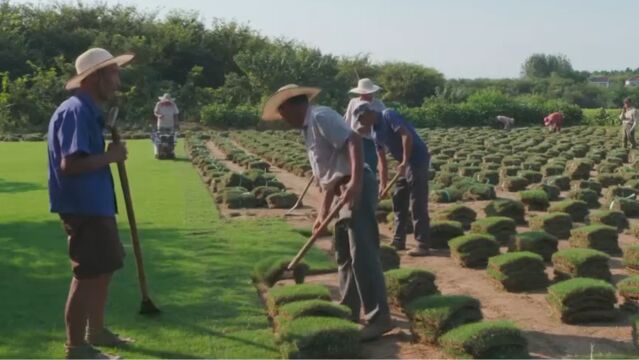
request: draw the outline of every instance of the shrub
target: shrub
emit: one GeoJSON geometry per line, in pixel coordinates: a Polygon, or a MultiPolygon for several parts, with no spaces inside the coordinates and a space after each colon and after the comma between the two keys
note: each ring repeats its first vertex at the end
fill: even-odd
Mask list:
{"type": "Polygon", "coordinates": [[[215,128],[227,128],[231,127],[238,128],[242,128],[255,126],[259,121],[258,109],[248,105],[232,106],[226,104],[214,103],[202,107],[200,117],[202,123],[215,128]]]}
{"type": "Polygon", "coordinates": [[[549,201],[548,196],[546,192],[542,190],[529,190],[527,191],[523,191],[519,193],[521,200],[528,208],[528,210],[535,211],[545,211],[549,206],[549,201]]]}
{"type": "Polygon", "coordinates": [[[448,249],[448,241],[456,237],[464,235],[463,227],[461,223],[456,221],[433,221],[430,225],[430,231],[431,247],[438,249],[448,249]]]}
{"type": "Polygon", "coordinates": [[[528,251],[540,255],[544,261],[550,261],[552,256],[558,249],[558,241],[557,237],[543,231],[532,231],[516,234],[513,240],[509,245],[509,251],[513,252],[522,251],[528,251]]]}
{"type": "Polygon", "coordinates": [[[609,256],[603,252],[591,249],[579,248],[561,250],[552,255],[552,260],[555,276],[560,279],[581,277],[594,278],[604,280],[609,280],[611,275],[608,263],[609,256]]]}
{"type": "Polygon", "coordinates": [[[519,359],[528,358],[527,341],[521,332],[515,325],[510,322],[504,321],[487,321],[467,324],[456,328],[448,332],[440,338],[439,342],[442,346],[445,352],[454,358],[483,358],[487,359],[498,358],[508,358],[519,359]]]}
{"type": "Polygon", "coordinates": [[[406,311],[411,323],[411,330],[414,335],[420,342],[428,344],[434,344],[445,333],[459,326],[479,321],[483,319],[480,307],[480,302],[476,299],[468,296],[458,295],[433,295],[431,296],[421,297],[411,302],[407,307],[406,311]]]}
{"type": "Polygon", "coordinates": [[[514,252],[498,255],[490,258],[488,264],[487,271],[490,277],[499,283],[505,290],[515,292],[533,290],[543,288],[548,285],[548,278],[545,272],[545,265],[541,256],[531,252],[524,251],[520,252],[514,252]]]}
{"type": "Polygon", "coordinates": [[[471,232],[478,234],[491,234],[500,244],[507,244],[516,233],[516,225],[515,221],[507,217],[487,217],[487,218],[476,220],[471,226],[471,232]]]}
{"type": "Polygon", "coordinates": [[[451,256],[461,265],[465,267],[485,267],[489,257],[499,254],[499,245],[493,236],[486,234],[469,234],[455,238],[449,241],[449,245],[451,252],[451,256]]]}
{"type": "Polygon", "coordinates": [[[588,217],[588,222],[592,224],[600,223],[606,225],[616,227],[619,233],[623,232],[623,230],[629,228],[629,223],[624,213],[620,211],[612,210],[597,210],[591,212],[588,217]]]}
{"type": "Polygon", "coordinates": [[[389,299],[391,304],[402,308],[412,301],[420,297],[435,294],[439,292],[435,284],[435,275],[431,272],[425,270],[408,268],[387,271],[384,275],[389,299]]]}
{"type": "Polygon", "coordinates": [[[604,281],[600,280],[585,278],[576,278],[552,285],[548,289],[547,299],[552,308],[560,317],[563,322],[572,324],[577,323],[600,321],[609,321],[615,318],[614,305],[616,301],[615,288],[610,284],[604,281]]]}
{"type": "Polygon", "coordinates": [[[587,205],[584,201],[576,200],[567,200],[558,202],[551,205],[548,212],[554,213],[558,212],[565,213],[569,214],[574,222],[584,222],[585,218],[588,214],[589,210],[587,205]]]}

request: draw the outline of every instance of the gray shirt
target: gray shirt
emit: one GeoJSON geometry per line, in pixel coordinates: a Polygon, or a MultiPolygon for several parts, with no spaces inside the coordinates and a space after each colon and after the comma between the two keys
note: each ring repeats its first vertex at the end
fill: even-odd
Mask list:
{"type": "MultiPolygon", "coordinates": [[[[356,120],[353,114],[354,111],[360,103],[365,102],[358,97],[356,97],[351,99],[347,107],[346,112],[344,115],[344,119],[349,127],[355,131],[359,133],[360,124],[356,120]]],[[[370,101],[370,103],[373,109],[377,112],[382,112],[386,108],[384,103],[380,100],[375,98],[370,101]]],[[[374,134],[372,132],[368,134],[360,134],[365,138],[372,139],[374,138],[374,134]]]]}
{"type": "Polygon", "coordinates": [[[303,134],[310,164],[314,175],[323,189],[331,189],[342,177],[350,175],[351,170],[347,144],[352,132],[345,122],[340,114],[328,107],[322,106],[310,106],[304,123],[303,134]]]}

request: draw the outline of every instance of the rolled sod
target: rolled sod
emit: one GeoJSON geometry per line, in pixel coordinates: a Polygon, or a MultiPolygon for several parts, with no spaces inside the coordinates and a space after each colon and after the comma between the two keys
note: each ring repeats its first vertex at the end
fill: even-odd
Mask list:
{"type": "Polygon", "coordinates": [[[625,278],[618,282],[616,286],[618,291],[621,296],[629,300],[635,301],[639,300],[639,275],[634,275],[625,278]]]}
{"type": "Polygon", "coordinates": [[[464,235],[463,227],[461,223],[456,221],[433,221],[430,225],[430,231],[431,247],[437,249],[448,249],[448,241],[456,237],[464,235]]]}
{"type": "Polygon", "coordinates": [[[591,180],[582,180],[575,183],[572,188],[574,190],[589,189],[594,191],[599,195],[601,195],[602,190],[602,186],[599,182],[591,180]]]}
{"type": "Polygon", "coordinates": [[[570,236],[570,232],[572,228],[572,219],[570,215],[565,213],[558,212],[543,215],[531,218],[530,223],[530,229],[537,231],[544,231],[560,239],[568,239],[570,236]]]}
{"type": "MultiPolygon", "coordinates": [[[[261,283],[268,287],[271,287],[280,280],[281,276],[285,273],[286,268],[291,260],[289,257],[279,256],[273,256],[258,261],[255,266],[252,276],[253,281],[257,283],[261,283]]],[[[310,268],[305,262],[299,262],[293,270],[293,276],[297,284],[300,284],[304,282],[305,277],[310,269],[310,268]]]]}
{"type": "Polygon", "coordinates": [[[519,192],[520,198],[523,203],[527,206],[528,210],[535,211],[546,211],[549,206],[549,199],[548,195],[545,191],[541,190],[528,190],[519,192]]]}
{"type": "Polygon", "coordinates": [[[302,317],[315,316],[338,318],[348,320],[351,318],[351,310],[346,306],[324,300],[304,300],[288,303],[279,307],[277,319],[280,324],[294,320],[302,317]]]}
{"type": "Polygon", "coordinates": [[[573,229],[571,232],[570,245],[575,248],[588,248],[601,251],[613,256],[622,254],[618,242],[618,233],[616,227],[600,224],[595,224],[573,229]]]}
{"type": "Polygon", "coordinates": [[[327,317],[302,317],[286,323],[279,330],[278,338],[283,343],[281,350],[283,358],[290,359],[328,359],[357,358],[361,357],[360,334],[357,325],[349,321],[337,318],[327,317]]]}
{"type": "Polygon", "coordinates": [[[615,289],[611,284],[602,280],[587,278],[575,278],[558,283],[548,288],[548,294],[546,298],[554,311],[561,319],[564,323],[574,324],[587,322],[608,321],[615,319],[616,316],[615,309],[616,298],[615,289]]]}
{"type": "Polygon", "coordinates": [[[502,187],[506,189],[507,191],[512,192],[517,192],[525,189],[530,184],[529,180],[523,177],[517,176],[509,176],[504,179],[502,183],[502,187]]]}
{"type": "Polygon", "coordinates": [[[555,277],[559,279],[565,279],[581,277],[584,278],[594,278],[608,281],[612,278],[608,262],[610,258],[607,254],[597,250],[580,248],[570,248],[561,250],[552,255],[551,261],[554,269],[555,277]]]}
{"type": "Polygon", "coordinates": [[[499,254],[499,244],[492,235],[486,234],[469,234],[455,238],[449,241],[449,245],[451,252],[451,256],[461,265],[465,267],[476,268],[487,266],[488,258],[499,254]]]}
{"type": "Polygon", "coordinates": [[[471,232],[477,234],[491,234],[500,244],[507,244],[516,233],[516,224],[514,220],[508,217],[502,217],[497,216],[493,217],[489,217],[475,221],[471,226],[471,232]]]}
{"type": "Polygon", "coordinates": [[[472,209],[466,206],[462,205],[453,205],[443,210],[436,215],[436,220],[443,220],[456,221],[462,223],[464,229],[470,229],[470,225],[476,220],[477,216],[476,212],[472,209]]]}
{"type": "Polygon", "coordinates": [[[433,190],[430,194],[430,201],[438,203],[453,203],[458,201],[462,199],[463,194],[460,190],[450,187],[439,190],[433,190]]]}
{"type": "Polygon", "coordinates": [[[583,222],[588,214],[589,210],[586,202],[578,200],[565,200],[553,204],[550,206],[549,211],[551,213],[555,213],[560,212],[569,214],[573,222],[583,222]]]}
{"type": "Polygon", "coordinates": [[[266,198],[271,195],[277,193],[281,192],[280,188],[268,186],[258,186],[260,187],[255,187],[251,192],[255,197],[258,205],[261,206],[265,206],[267,205],[266,198]]]}
{"type": "Polygon", "coordinates": [[[323,285],[315,284],[300,284],[298,285],[279,286],[270,289],[266,296],[268,308],[274,313],[277,313],[278,308],[282,305],[297,301],[308,300],[324,300],[331,301],[329,289],[323,285]]]}
{"type": "Polygon", "coordinates": [[[416,339],[421,343],[430,344],[436,344],[438,339],[447,332],[455,328],[465,324],[481,321],[483,317],[481,311],[481,306],[479,300],[468,296],[460,295],[430,295],[432,296],[421,297],[414,300],[407,306],[406,311],[408,317],[411,323],[411,331],[416,339]]]}
{"type": "Polygon", "coordinates": [[[623,264],[625,267],[633,272],[639,272],[639,245],[632,245],[624,248],[623,251],[623,264]]]}
{"type": "Polygon", "coordinates": [[[484,209],[487,216],[492,217],[507,217],[513,219],[516,223],[521,224],[525,223],[525,208],[524,203],[516,200],[508,199],[497,199],[490,202],[484,209]]]}
{"type": "Polygon", "coordinates": [[[545,267],[543,258],[539,255],[531,252],[523,251],[521,252],[514,252],[498,255],[490,258],[488,262],[487,271],[490,277],[498,283],[503,289],[513,292],[529,291],[544,288],[548,285],[548,278],[545,272],[545,267]]]}
{"type": "Polygon", "coordinates": [[[625,198],[615,198],[610,204],[609,208],[612,210],[617,210],[621,211],[628,217],[632,218],[639,217],[639,201],[625,198]]]}
{"type": "Polygon", "coordinates": [[[582,179],[586,180],[590,177],[590,173],[592,169],[592,163],[586,161],[578,160],[574,160],[567,163],[566,173],[571,179],[576,180],[582,179]]]}
{"type": "Polygon", "coordinates": [[[400,257],[396,250],[392,246],[386,245],[380,245],[380,259],[383,271],[386,271],[394,269],[398,269],[400,266],[400,257]]]}
{"type": "Polygon", "coordinates": [[[636,197],[639,193],[639,191],[632,188],[620,186],[613,186],[606,189],[604,193],[604,198],[609,201],[611,201],[618,197],[623,198],[631,198],[636,197]]]}
{"type": "Polygon", "coordinates": [[[431,272],[422,269],[405,268],[387,271],[384,274],[389,301],[393,305],[402,308],[412,301],[420,297],[436,294],[439,292],[435,283],[435,275],[431,272]]]}
{"type": "Polygon", "coordinates": [[[454,358],[497,359],[520,359],[529,358],[527,345],[527,341],[520,330],[513,323],[506,321],[486,321],[472,323],[460,326],[448,332],[439,338],[439,343],[447,354],[454,358]]]}
{"type": "Polygon", "coordinates": [[[624,232],[622,231],[629,228],[629,222],[627,218],[623,212],[615,210],[595,210],[590,213],[588,217],[588,222],[591,224],[596,224],[598,223],[610,226],[616,227],[619,233],[624,232]]]}
{"type": "Polygon", "coordinates": [[[542,169],[542,173],[544,177],[549,177],[554,176],[561,175],[564,173],[565,167],[558,164],[551,164],[544,166],[542,169]]]}
{"type": "Polygon", "coordinates": [[[540,190],[544,191],[547,195],[549,201],[556,201],[559,199],[561,191],[558,187],[553,185],[547,184],[536,184],[532,186],[531,185],[531,190],[540,190]]]}
{"type": "Polygon", "coordinates": [[[625,180],[624,179],[622,175],[609,173],[601,173],[597,175],[596,180],[605,188],[612,186],[619,185],[623,184],[625,180]]]}
{"type": "Polygon", "coordinates": [[[547,179],[547,183],[551,185],[557,186],[561,191],[568,191],[570,188],[570,178],[567,176],[554,176],[547,179]]]}
{"type": "Polygon", "coordinates": [[[540,255],[544,261],[550,261],[553,254],[558,251],[558,238],[544,231],[528,231],[530,232],[517,233],[509,245],[509,252],[528,251],[540,255]]]}
{"type": "Polygon", "coordinates": [[[532,170],[523,170],[518,173],[519,178],[520,177],[525,178],[528,182],[528,184],[534,184],[539,183],[541,182],[543,178],[543,174],[541,172],[532,170]]]}
{"type": "Polygon", "coordinates": [[[595,191],[588,189],[581,189],[579,190],[573,190],[568,194],[568,198],[575,200],[579,200],[583,201],[587,203],[589,209],[596,209],[602,206],[599,201],[599,195],[595,191]]]}
{"type": "Polygon", "coordinates": [[[298,199],[298,197],[296,194],[288,192],[281,192],[275,193],[270,195],[266,197],[266,201],[269,208],[274,209],[289,209],[294,206],[298,199]]]}

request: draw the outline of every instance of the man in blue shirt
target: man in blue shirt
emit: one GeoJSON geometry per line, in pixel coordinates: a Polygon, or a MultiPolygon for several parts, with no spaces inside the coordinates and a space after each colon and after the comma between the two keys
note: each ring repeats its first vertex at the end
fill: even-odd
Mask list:
{"type": "Polygon", "coordinates": [[[392,109],[386,109],[381,112],[376,111],[369,102],[363,102],[355,109],[354,114],[364,129],[373,128],[376,137],[376,141],[379,146],[380,180],[380,189],[384,189],[388,182],[388,171],[383,147],[400,163],[397,168],[400,177],[397,182],[393,196],[393,207],[395,215],[395,231],[392,245],[398,250],[405,250],[406,230],[409,219],[409,201],[413,219],[415,239],[419,246],[408,253],[412,256],[429,256],[430,240],[430,221],[428,211],[428,176],[430,157],[427,145],[418,135],[413,126],[404,119],[399,113],[392,109]]]}
{"type": "Polygon", "coordinates": [[[50,120],[48,134],[49,186],[50,211],[58,213],[68,236],[68,251],[72,267],[73,275],[65,309],[65,320],[67,337],[65,358],[109,358],[91,346],[110,346],[123,345],[126,341],[109,331],[104,324],[104,311],[112,273],[123,266],[124,253],[115,220],[116,208],[114,187],[109,164],[122,161],[128,157],[124,144],[109,144],[105,153],[104,118],[98,104],[103,104],[113,97],[120,84],[119,69],[133,59],[132,53],[114,57],[104,49],[91,49],[78,57],[75,64],[77,73],[66,85],[67,90],[73,90],[74,94],[58,107],[50,120]]]}

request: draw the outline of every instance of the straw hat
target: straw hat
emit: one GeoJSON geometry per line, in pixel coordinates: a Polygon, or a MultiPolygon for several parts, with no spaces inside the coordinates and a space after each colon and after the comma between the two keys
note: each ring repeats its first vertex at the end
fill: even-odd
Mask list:
{"type": "Polygon", "coordinates": [[[134,54],[128,53],[115,57],[106,50],[99,48],[92,48],[80,55],[75,61],[76,75],[68,81],[65,87],[68,90],[72,90],[80,87],[81,83],[84,79],[100,69],[116,64],[121,67],[129,63],[134,58],[134,54]]]}
{"type": "Polygon", "coordinates": [[[169,93],[165,93],[160,97],[158,97],[158,100],[161,101],[168,101],[172,102],[173,100],[170,94],[169,93]]]}
{"type": "Polygon", "coordinates": [[[279,107],[289,99],[301,95],[306,95],[311,102],[321,91],[321,89],[314,87],[305,87],[294,84],[289,84],[278,89],[267,101],[264,106],[262,114],[262,120],[269,121],[281,120],[282,118],[279,112],[279,107]]]}
{"type": "Polygon", "coordinates": [[[375,84],[368,78],[363,78],[358,81],[358,85],[357,87],[350,90],[349,93],[352,93],[360,95],[372,94],[377,92],[382,89],[381,87],[375,84]]]}

